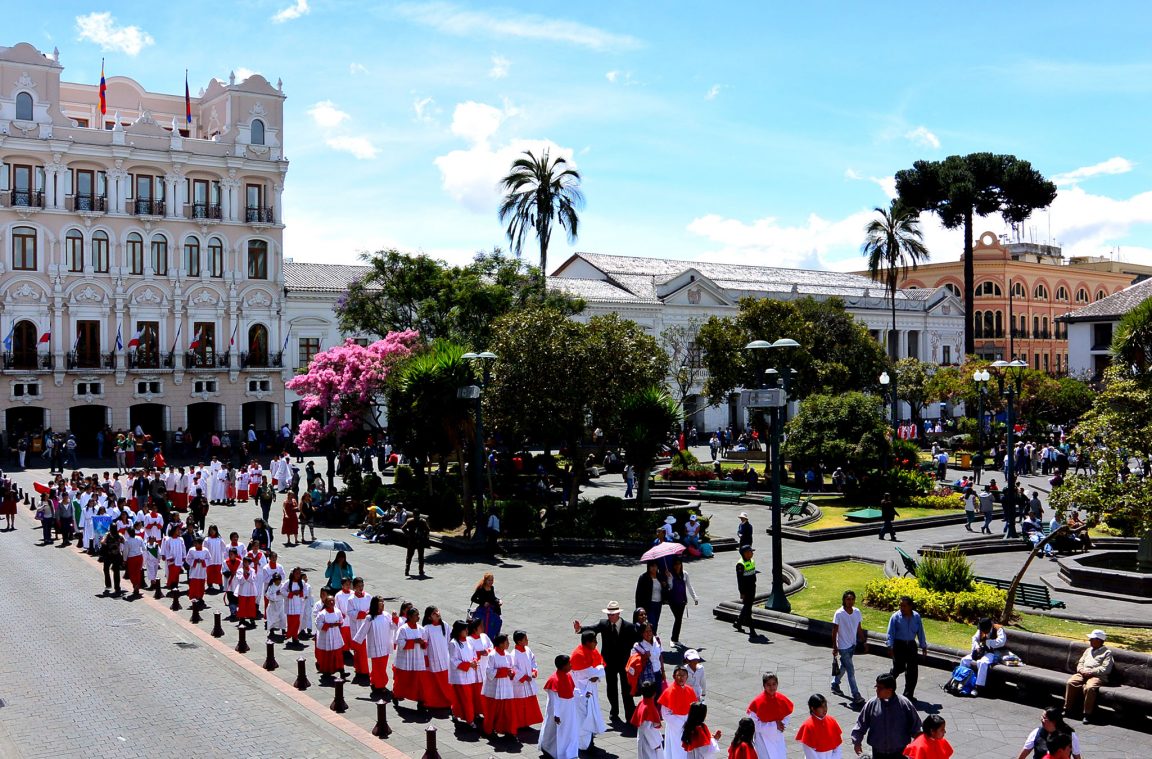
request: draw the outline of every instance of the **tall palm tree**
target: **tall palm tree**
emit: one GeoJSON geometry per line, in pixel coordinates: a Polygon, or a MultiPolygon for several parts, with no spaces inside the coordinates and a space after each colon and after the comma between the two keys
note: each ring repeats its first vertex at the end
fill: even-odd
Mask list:
{"type": "Polygon", "coordinates": [[[620,438],[627,460],[633,467],[639,488],[638,501],[645,504],[650,498],[648,484],[649,474],[670,432],[683,418],[679,404],[661,387],[656,386],[634,392],[622,398],[620,406],[620,438]]]}
{"type": "MultiPolygon", "coordinates": [[[[889,296],[892,318],[892,335],[896,333],[896,315],[895,298],[900,275],[906,275],[909,269],[915,270],[919,262],[928,260],[930,254],[923,242],[923,234],[919,226],[918,213],[894,199],[888,209],[875,208],[878,217],[869,222],[865,229],[866,239],[862,246],[863,255],[868,258],[868,271],[872,278],[883,283],[889,296]]],[[[888,342],[892,360],[898,360],[898,349],[891,338],[888,342]]]]}
{"type": "Polygon", "coordinates": [[[577,237],[579,219],[577,211],[583,207],[584,198],[579,188],[581,178],[579,172],[569,167],[565,157],[551,158],[546,148],[538,159],[530,150],[514,161],[508,175],[501,180],[501,188],[505,194],[499,210],[500,221],[507,222],[507,234],[514,253],[520,257],[525,236],[530,229],[534,231],[539,244],[540,256],[540,271],[542,290],[547,276],[547,253],[554,219],[566,232],[570,242],[574,242],[577,237]]]}

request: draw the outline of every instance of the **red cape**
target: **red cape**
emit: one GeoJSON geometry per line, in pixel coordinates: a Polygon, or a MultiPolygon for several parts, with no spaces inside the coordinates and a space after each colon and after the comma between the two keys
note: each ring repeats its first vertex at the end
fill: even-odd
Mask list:
{"type": "Polygon", "coordinates": [[[544,686],[545,690],[550,690],[556,692],[559,697],[563,699],[571,699],[574,695],[574,682],[570,673],[558,671],[549,677],[544,686]]]}
{"type": "Polygon", "coordinates": [[[662,721],[662,717],[654,699],[644,698],[633,712],[630,722],[633,726],[639,727],[642,722],[646,721],[658,724],[662,721]]]}
{"type": "Polygon", "coordinates": [[[946,739],[932,739],[921,733],[909,746],[905,748],[904,754],[911,759],[949,759],[953,753],[953,749],[946,739]]]}
{"type": "Polygon", "coordinates": [[[577,671],[591,667],[603,666],[604,662],[600,652],[594,648],[589,650],[582,645],[575,648],[570,657],[571,667],[573,671],[577,671]]]}
{"type": "Polygon", "coordinates": [[[802,724],[796,736],[799,742],[817,752],[830,751],[842,745],[843,739],[842,731],[836,720],[829,715],[821,719],[811,716],[802,724]]]}
{"type": "Polygon", "coordinates": [[[699,699],[690,685],[679,685],[674,682],[660,696],[658,700],[659,704],[669,710],[673,715],[686,716],[691,705],[699,699]]]}
{"type": "Polygon", "coordinates": [[[779,692],[770,697],[762,691],[749,705],[747,711],[755,714],[761,722],[770,722],[782,720],[793,712],[794,706],[790,700],[779,692]]]}

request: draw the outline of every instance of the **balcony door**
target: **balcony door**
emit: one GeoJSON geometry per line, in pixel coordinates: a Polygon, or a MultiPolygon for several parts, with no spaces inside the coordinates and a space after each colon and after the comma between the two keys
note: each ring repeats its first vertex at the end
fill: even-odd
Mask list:
{"type": "Polygon", "coordinates": [[[93,209],[95,194],[95,172],[92,170],[76,170],[75,203],[76,210],[84,211],[93,209]]]}
{"type": "Polygon", "coordinates": [[[100,364],[100,322],[96,320],[79,320],[77,324],[77,366],[84,368],[98,368],[100,364]]]}

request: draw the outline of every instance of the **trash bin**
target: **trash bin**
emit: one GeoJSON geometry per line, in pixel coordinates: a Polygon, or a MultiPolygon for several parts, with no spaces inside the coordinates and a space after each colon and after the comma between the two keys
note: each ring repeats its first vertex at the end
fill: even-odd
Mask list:
{"type": "Polygon", "coordinates": [[[959,453],[960,462],[959,463],[960,468],[965,469],[971,468],[971,461],[972,457],[970,453],[966,452],[959,453]]]}

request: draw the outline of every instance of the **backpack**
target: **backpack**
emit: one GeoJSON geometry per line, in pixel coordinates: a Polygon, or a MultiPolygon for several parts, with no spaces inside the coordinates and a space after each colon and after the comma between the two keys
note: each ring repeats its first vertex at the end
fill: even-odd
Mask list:
{"type": "Polygon", "coordinates": [[[955,667],[949,680],[943,687],[945,691],[953,695],[964,696],[969,696],[976,687],[976,672],[971,668],[963,665],[959,665],[955,667]]]}

